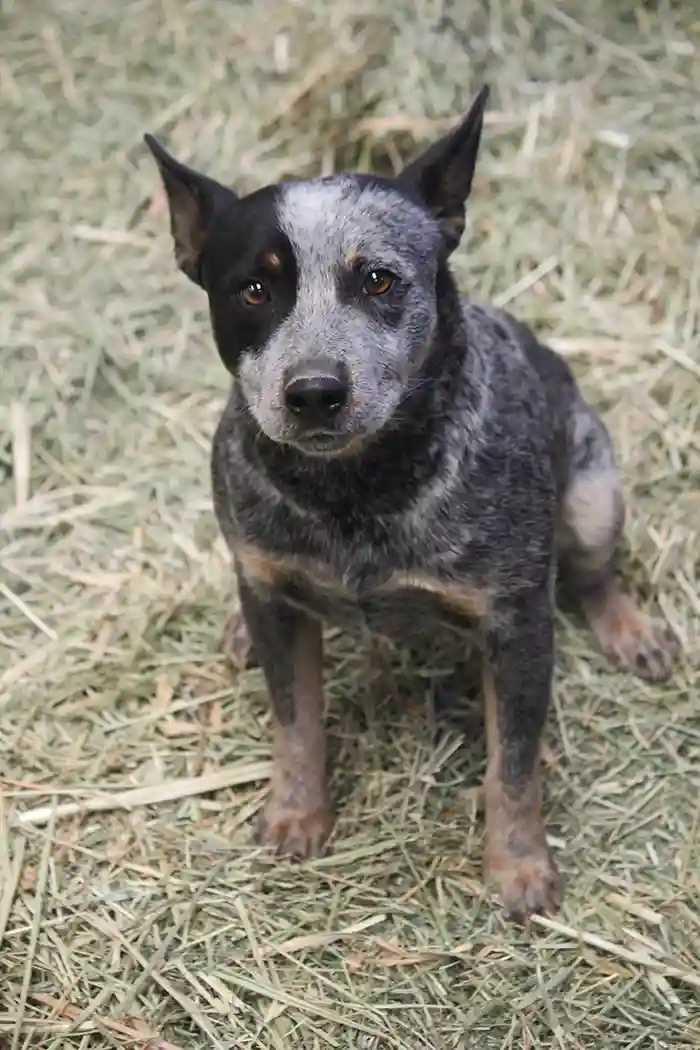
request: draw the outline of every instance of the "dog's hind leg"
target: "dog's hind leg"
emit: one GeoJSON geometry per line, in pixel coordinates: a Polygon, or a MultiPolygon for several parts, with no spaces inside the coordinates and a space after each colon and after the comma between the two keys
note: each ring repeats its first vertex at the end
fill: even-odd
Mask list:
{"type": "Polygon", "coordinates": [[[625,510],[620,479],[608,433],[602,421],[582,400],[576,400],[570,423],[571,447],[567,484],[562,500],[559,524],[558,553],[562,583],[569,594],[582,607],[591,628],[606,654],[641,677],[651,680],[664,680],[670,675],[679,644],[664,621],[652,618],[638,609],[633,600],[621,590],[615,572],[616,549],[624,528],[625,510]]]}

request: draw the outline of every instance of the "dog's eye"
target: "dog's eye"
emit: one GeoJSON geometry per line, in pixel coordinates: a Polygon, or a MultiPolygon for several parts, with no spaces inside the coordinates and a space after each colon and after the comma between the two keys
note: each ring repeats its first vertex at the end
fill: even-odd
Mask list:
{"type": "Polygon", "coordinates": [[[258,280],[251,280],[241,287],[238,293],[245,304],[251,307],[257,307],[263,305],[269,298],[268,293],[264,285],[258,280]]]}
{"type": "Polygon", "coordinates": [[[379,269],[373,269],[367,275],[363,284],[363,289],[365,293],[371,296],[376,296],[385,294],[392,288],[395,283],[396,279],[392,273],[387,270],[379,269]]]}

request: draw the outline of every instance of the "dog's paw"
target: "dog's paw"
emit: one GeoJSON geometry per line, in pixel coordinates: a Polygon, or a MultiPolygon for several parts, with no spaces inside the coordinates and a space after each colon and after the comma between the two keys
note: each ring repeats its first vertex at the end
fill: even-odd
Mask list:
{"type": "Polygon", "coordinates": [[[225,626],[221,642],[221,646],[226,656],[237,670],[244,670],[258,665],[252,641],[241,610],[238,610],[231,614],[225,626]]]}
{"type": "Polygon", "coordinates": [[[600,612],[592,621],[593,628],[607,654],[617,663],[632,670],[637,676],[650,681],[664,681],[671,675],[674,663],[680,652],[680,644],[668,625],[662,620],[653,618],[640,611],[629,597],[620,594],[614,603],[600,612]]]}
{"type": "Polygon", "coordinates": [[[523,924],[533,915],[548,915],[557,911],[563,900],[563,880],[558,871],[548,848],[543,846],[534,846],[530,852],[516,854],[504,848],[492,847],[487,850],[485,865],[486,880],[497,889],[508,917],[514,921],[523,924]]]}
{"type": "Polygon", "coordinates": [[[323,850],[333,822],[328,807],[324,805],[308,809],[291,808],[276,802],[273,797],[268,803],[258,821],[255,838],[258,843],[273,848],[276,853],[296,859],[303,859],[320,855],[323,850]]]}
{"type": "Polygon", "coordinates": [[[625,641],[623,655],[617,654],[639,677],[652,681],[664,681],[671,675],[674,664],[681,651],[680,643],[667,624],[662,620],[640,615],[640,621],[637,627],[625,641]]]}

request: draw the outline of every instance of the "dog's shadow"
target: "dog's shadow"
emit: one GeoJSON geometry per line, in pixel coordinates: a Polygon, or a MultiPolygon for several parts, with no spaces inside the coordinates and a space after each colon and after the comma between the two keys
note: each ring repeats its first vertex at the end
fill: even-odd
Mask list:
{"type": "Polygon", "coordinates": [[[448,734],[462,736],[462,758],[484,753],[484,719],[481,689],[481,665],[478,653],[465,655],[464,646],[436,645],[431,641],[420,647],[397,646],[374,639],[368,642],[345,637],[330,651],[327,669],[328,715],[330,724],[329,757],[332,768],[344,779],[340,771],[363,766],[360,754],[367,746],[389,752],[401,733],[416,733],[416,744],[435,745],[448,734]]]}

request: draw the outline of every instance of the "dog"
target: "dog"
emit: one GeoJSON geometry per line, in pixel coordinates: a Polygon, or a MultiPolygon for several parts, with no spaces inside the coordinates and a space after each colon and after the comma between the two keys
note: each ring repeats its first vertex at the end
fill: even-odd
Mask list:
{"type": "Polygon", "coordinates": [[[556,582],[577,600],[604,651],[637,674],[653,681],[669,677],[679,645],[666,623],[645,616],[617,583],[616,555],[626,516],[620,478],[606,425],[583,399],[568,364],[509,313],[461,297],[448,261],[462,238],[489,90],[482,88],[464,120],[392,178],[349,172],[268,186],[244,196],[176,160],[150,134],[145,136],[166,192],[176,263],[207,294],[215,347],[232,378],[230,395],[214,437],[211,462],[215,512],[235,565],[241,610],[227,628],[234,652],[259,662],[271,700],[274,728],[273,768],[268,801],[258,826],[258,840],[282,853],[304,858],[322,851],[331,825],[327,783],[322,666],[322,623],[355,624],[401,640],[452,635],[481,652],[487,748],[484,871],[513,920],[554,912],[563,900],[563,882],[548,846],[541,810],[539,745],[552,690],[556,582]]]}

